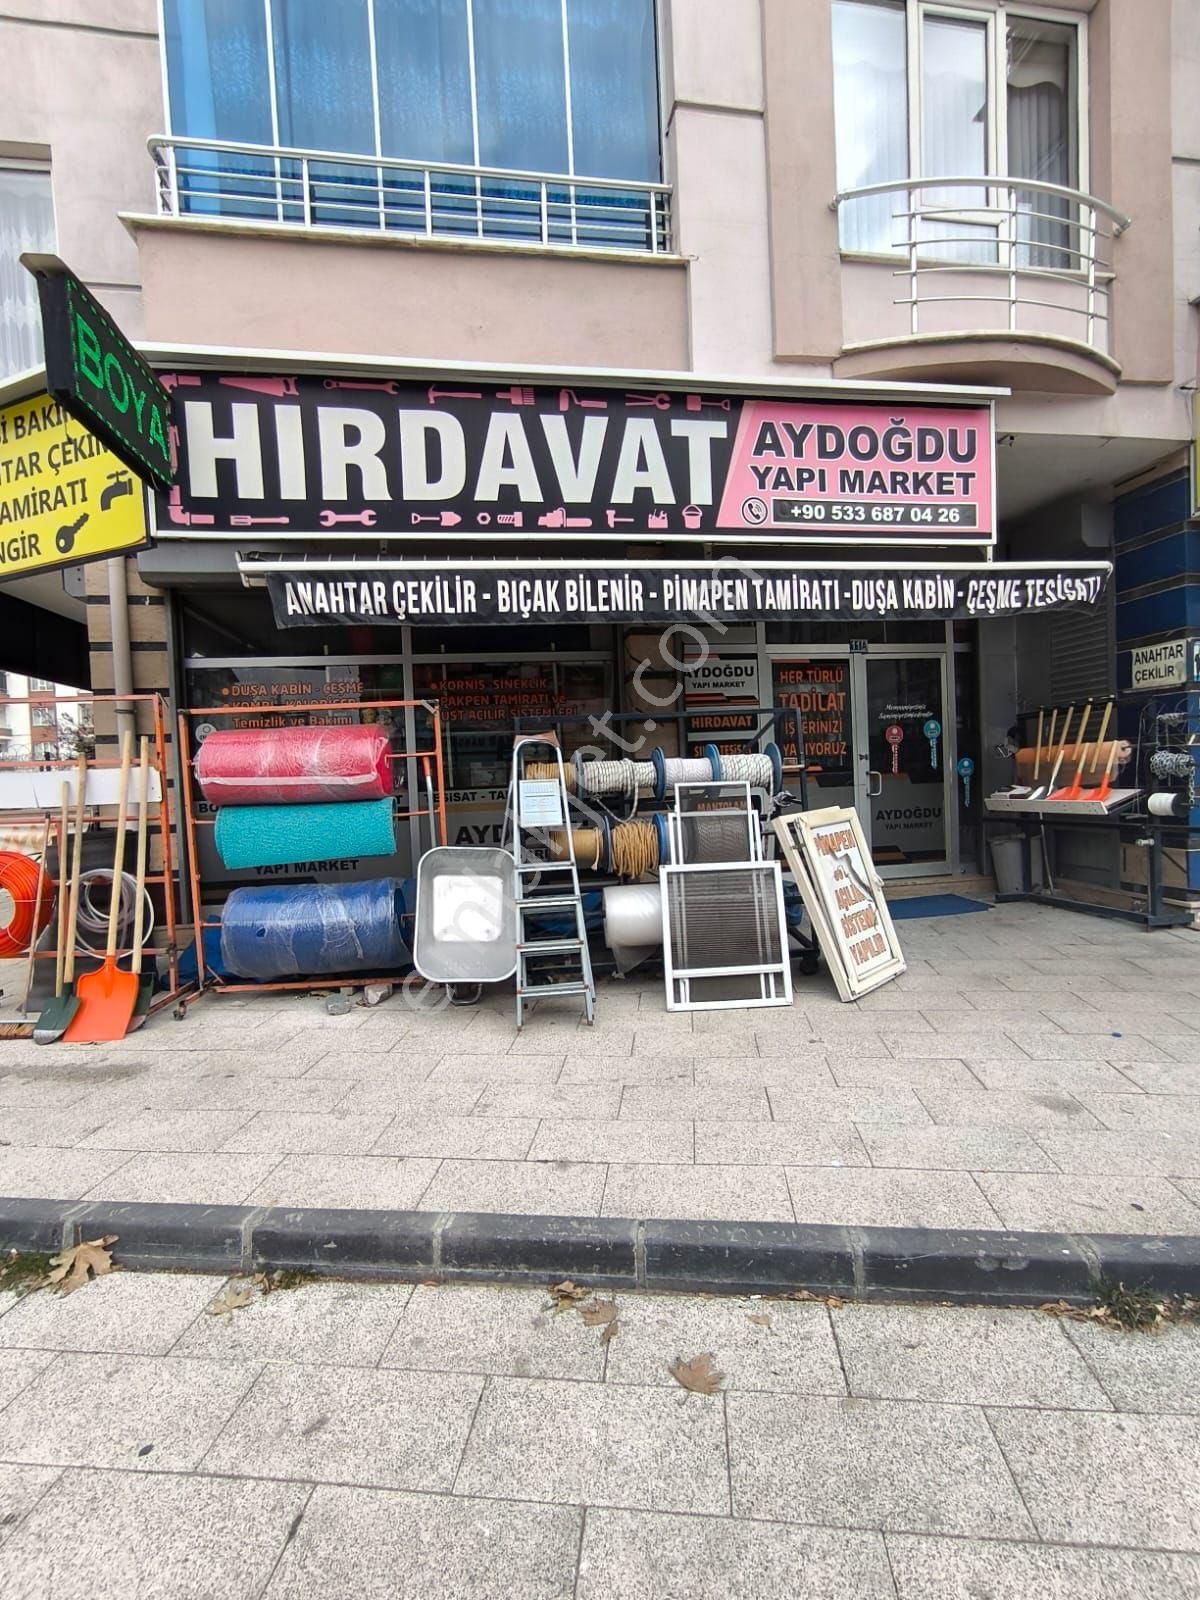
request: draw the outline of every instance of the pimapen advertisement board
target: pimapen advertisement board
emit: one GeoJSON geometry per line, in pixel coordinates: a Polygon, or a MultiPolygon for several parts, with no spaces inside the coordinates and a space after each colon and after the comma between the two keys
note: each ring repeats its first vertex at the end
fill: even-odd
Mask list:
{"type": "Polygon", "coordinates": [[[131,471],[47,394],[42,393],[0,408],[0,582],[59,567],[76,565],[137,549],[147,543],[148,530],[143,489],[131,471]]]}
{"type": "Polygon", "coordinates": [[[873,990],[907,969],[857,812],[851,808],[830,808],[807,813],[789,813],[771,823],[782,847],[842,1000],[847,1002],[873,990]]]}
{"type": "Polygon", "coordinates": [[[278,627],[330,626],[330,622],[427,625],[610,623],[622,622],[728,624],[761,620],[812,620],[979,619],[1093,606],[1103,594],[1110,569],[1106,563],[911,569],[765,564],[757,568],[734,562],[687,566],[651,562],[603,567],[598,564],[400,563],[320,568],[270,559],[244,564],[243,573],[265,577],[278,627]]]}
{"type": "Polygon", "coordinates": [[[585,540],[728,541],[731,537],[785,543],[987,546],[995,542],[993,417],[990,405],[943,406],[815,399],[780,399],[680,390],[540,386],[454,377],[438,381],[178,372],[159,375],[174,398],[178,464],[176,483],[158,500],[159,529],[272,530],[281,538],[320,536],[328,544],[380,535],[453,543],[471,538],[538,544],[585,540]]]}

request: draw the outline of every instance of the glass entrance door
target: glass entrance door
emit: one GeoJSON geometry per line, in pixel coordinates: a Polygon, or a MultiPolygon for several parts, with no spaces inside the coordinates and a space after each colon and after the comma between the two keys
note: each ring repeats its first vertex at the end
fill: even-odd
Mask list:
{"type": "Polygon", "coordinates": [[[953,754],[946,746],[946,729],[954,725],[947,709],[944,656],[870,655],[850,658],[855,680],[855,717],[857,764],[863,780],[859,786],[859,811],[881,876],[928,875],[948,870],[950,809],[954,799],[949,773],[953,770],[953,754]]]}

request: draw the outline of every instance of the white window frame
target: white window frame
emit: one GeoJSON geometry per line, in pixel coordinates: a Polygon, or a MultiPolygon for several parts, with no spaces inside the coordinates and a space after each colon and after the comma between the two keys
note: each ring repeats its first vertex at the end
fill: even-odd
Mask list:
{"type": "MultiPolygon", "coordinates": [[[[57,206],[55,200],[51,160],[44,156],[27,157],[0,153],[0,170],[28,172],[39,174],[46,178],[49,191],[53,226],[53,239],[50,250],[56,251],[58,247],[59,230],[57,206]]],[[[0,367],[0,382],[17,375],[14,373],[5,373],[3,367],[0,367]]]]}
{"type": "MultiPolygon", "coordinates": [[[[665,80],[666,68],[662,8],[662,0],[650,0],[654,36],[658,175],[650,180],[629,180],[633,186],[646,182],[658,184],[665,181],[666,165],[665,80]]],[[[560,0],[563,88],[567,157],[567,167],[559,176],[565,179],[606,178],[606,173],[576,173],[571,98],[569,29],[567,0],[560,0]]],[[[465,0],[467,31],[467,60],[470,94],[472,165],[480,166],[479,127],[474,28],[474,0],[465,0]]],[[[381,125],[375,16],[375,0],[367,0],[372,112],[373,154],[382,160],[381,125]]],[[[246,0],[263,6],[268,94],[273,144],[280,145],[271,0],[246,0]]],[[[166,0],[158,0],[159,46],[164,122],[170,136],[177,135],[172,116],[166,24],[166,0]]],[[[332,150],[320,152],[333,160],[339,152],[332,150]]]]}
{"type": "Polygon", "coordinates": [[[1074,153],[1076,157],[1076,188],[1086,194],[1089,185],[1088,94],[1088,15],[1047,7],[1003,3],[945,4],[938,0],[911,0],[906,9],[907,80],[909,111],[909,161],[911,178],[957,175],[925,173],[922,148],[924,124],[923,83],[923,55],[924,21],[930,16],[985,24],[987,32],[988,115],[987,120],[987,176],[1008,181],[1007,74],[1008,21],[1017,19],[1062,25],[1073,29],[1075,37],[1070,88],[1074,96],[1074,153]]]}
{"type": "MultiPolygon", "coordinates": [[[[1007,74],[1008,20],[1017,19],[1058,24],[1074,31],[1071,91],[1074,97],[1073,140],[1076,172],[1075,189],[1085,194],[1090,193],[1089,86],[1089,19],[1086,13],[1001,0],[973,0],[956,4],[943,0],[905,0],[906,78],[909,182],[924,180],[933,188],[936,178],[964,174],[925,172],[923,148],[924,120],[923,71],[924,21],[930,16],[985,24],[987,31],[986,55],[988,83],[987,172],[980,180],[980,189],[989,189],[988,179],[1008,181],[1007,74]]],[[[967,207],[940,220],[982,226],[991,223],[967,207]]],[[[842,255],[881,258],[878,251],[859,252],[842,248],[842,255]]],[[[894,260],[899,251],[889,251],[881,259],[894,260]]]]}

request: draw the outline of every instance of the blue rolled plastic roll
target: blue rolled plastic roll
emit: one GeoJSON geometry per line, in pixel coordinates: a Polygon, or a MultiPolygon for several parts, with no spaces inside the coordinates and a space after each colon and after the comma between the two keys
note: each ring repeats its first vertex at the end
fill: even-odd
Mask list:
{"type": "Polygon", "coordinates": [[[216,848],[226,869],[234,870],[273,865],[288,865],[339,858],[388,857],[396,853],[392,799],[372,801],[297,805],[260,805],[220,808],[214,830],[216,848]]]}
{"type": "Polygon", "coordinates": [[[231,892],[221,918],[221,954],[223,967],[239,977],[259,981],[368,972],[390,972],[410,964],[410,955],[401,934],[400,917],[403,906],[403,886],[400,879],[386,878],[353,883],[253,886],[231,892]]]}

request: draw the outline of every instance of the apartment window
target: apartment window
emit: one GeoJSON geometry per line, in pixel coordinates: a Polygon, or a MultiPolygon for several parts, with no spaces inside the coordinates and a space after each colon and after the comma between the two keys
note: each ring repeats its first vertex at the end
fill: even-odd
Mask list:
{"type": "MultiPolygon", "coordinates": [[[[1001,4],[987,8],[889,0],[833,0],[833,27],[838,189],[842,192],[910,178],[1025,179],[1076,190],[1085,187],[1084,22],[1001,4]]],[[[853,253],[893,253],[906,245],[912,201],[918,207],[917,238],[926,257],[984,265],[995,264],[1006,242],[1014,245],[1020,266],[1069,269],[1080,243],[1073,204],[1067,197],[1018,187],[925,184],[917,191],[902,190],[845,202],[841,208],[842,248],[853,253]],[[1001,205],[1014,213],[1008,224],[995,220],[1001,205]]]]}
{"type": "Polygon", "coordinates": [[[35,281],[20,263],[19,256],[26,251],[47,253],[55,251],[55,230],[49,171],[43,164],[11,163],[0,160],[0,379],[41,364],[43,357],[40,312],[35,281]]]}
{"type": "MultiPolygon", "coordinates": [[[[654,0],[336,0],[163,0],[172,135],[436,164],[441,162],[568,177],[657,182],[661,171],[654,0]]],[[[294,187],[294,164],[282,161],[281,219],[354,223],[355,185],[377,184],[377,169],[321,162],[315,211],[304,212],[294,187]]],[[[191,184],[193,197],[205,193],[212,209],[253,214],[254,184],[230,179],[226,158],[223,188],[191,184]]],[[[403,213],[403,179],[381,198],[403,213]]],[[[504,188],[496,186],[493,222],[503,215],[504,188]]],[[[243,156],[244,172],[262,171],[262,158],[243,156]]]]}

